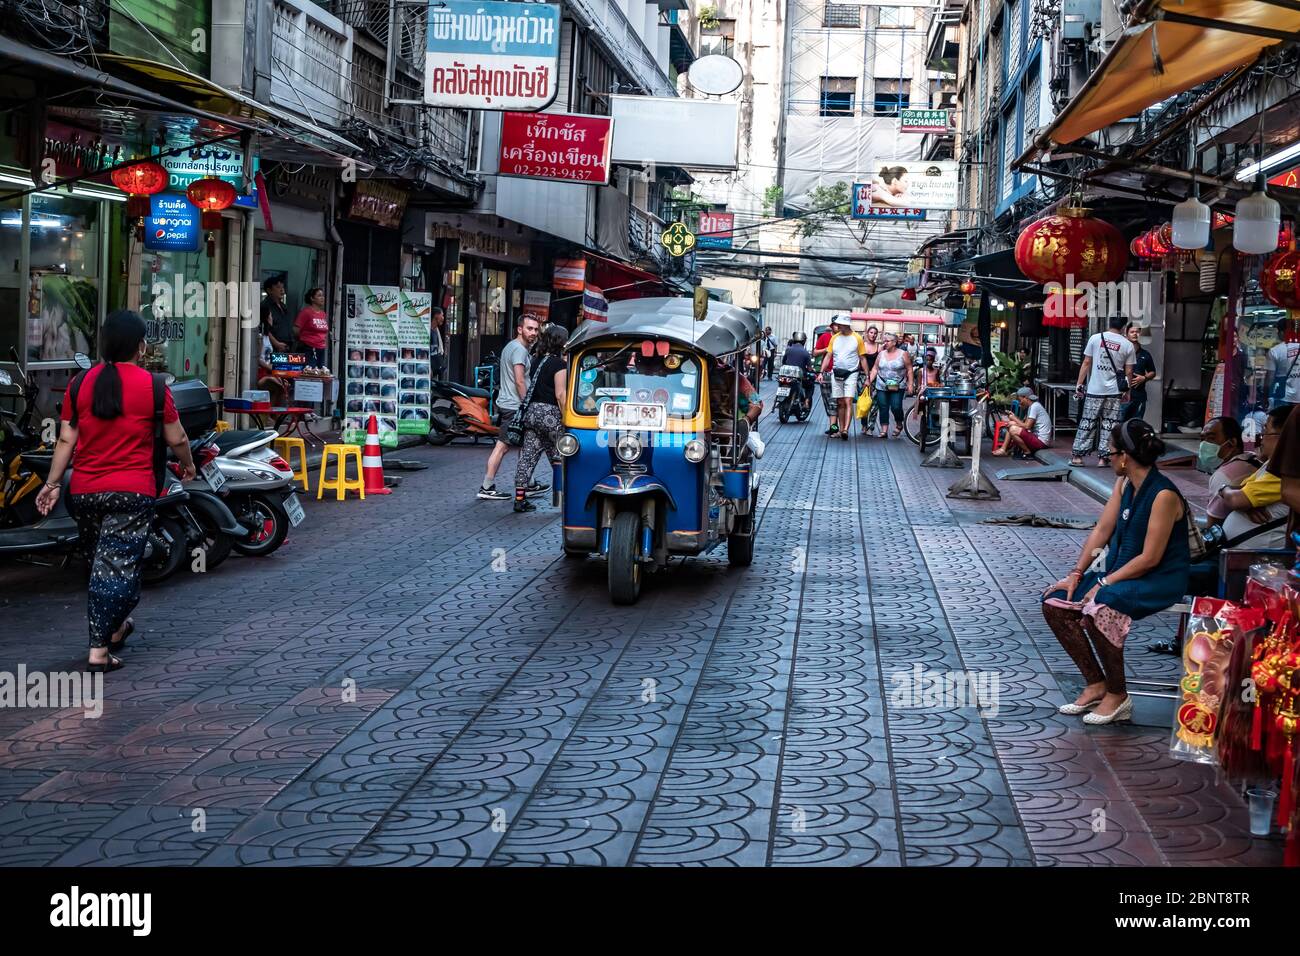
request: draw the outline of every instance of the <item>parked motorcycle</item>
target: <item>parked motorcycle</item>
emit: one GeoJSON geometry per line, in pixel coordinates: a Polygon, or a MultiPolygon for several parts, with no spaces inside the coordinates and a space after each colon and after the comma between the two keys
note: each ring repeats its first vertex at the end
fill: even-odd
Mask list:
{"type": "Polygon", "coordinates": [[[778,372],[778,387],[776,393],[777,408],[779,419],[782,424],[787,423],[792,414],[800,422],[806,421],[811,414],[813,390],[816,378],[813,374],[793,365],[782,365],[778,372]]]}
{"type": "Polygon", "coordinates": [[[472,438],[476,444],[480,437],[495,438],[499,431],[499,416],[489,411],[491,395],[487,390],[436,379],[432,384],[430,417],[431,427],[426,439],[432,445],[444,445],[457,438],[472,438]]]}
{"type": "Polygon", "coordinates": [[[284,542],[290,527],[297,527],[306,516],[293,487],[294,475],[287,461],[270,446],[278,434],[271,430],[232,430],[222,433],[210,432],[191,443],[198,476],[185,487],[213,494],[226,504],[245,533],[234,538],[231,546],[242,554],[258,557],[271,554],[284,542]]]}
{"type": "Polygon", "coordinates": [[[16,381],[8,371],[0,368],[0,386],[12,386],[20,388],[20,395],[12,396],[22,402],[22,410],[0,409],[0,527],[16,527],[35,523],[40,517],[35,508],[35,498],[43,482],[22,459],[23,454],[36,451],[44,446],[37,426],[33,424],[36,406],[37,388],[30,375],[23,371],[16,350],[11,347],[10,352],[20,381],[16,381]]]}
{"type": "MultiPolygon", "coordinates": [[[[75,520],[68,511],[66,505],[72,470],[67,469],[61,481],[63,492],[48,516],[40,516],[31,523],[0,528],[0,557],[69,556],[76,552],[79,542],[79,530],[75,520]]],[[[48,477],[53,458],[53,452],[30,453],[25,460],[25,467],[30,468],[42,484],[48,477]]]]}

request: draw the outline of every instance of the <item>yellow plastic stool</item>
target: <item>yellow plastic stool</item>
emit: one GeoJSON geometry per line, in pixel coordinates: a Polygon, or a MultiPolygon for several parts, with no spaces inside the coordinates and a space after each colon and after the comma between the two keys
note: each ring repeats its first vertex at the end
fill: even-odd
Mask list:
{"type": "Polygon", "coordinates": [[[297,437],[280,437],[273,442],[276,450],[289,464],[294,471],[294,480],[300,482],[304,491],[309,491],[309,476],[307,468],[305,443],[304,439],[297,437]],[[298,452],[298,466],[294,467],[291,452],[295,450],[298,452]]]}
{"type": "Polygon", "coordinates": [[[337,444],[331,443],[324,446],[321,462],[317,498],[321,499],[325,490],[335,490],[337,500],[341,501],[345,499],[347,491],[357,491],[361,499],[365,498],[364,482],[362,475],[362,458],[360,446],[349,444],[337,444]],[[336,458],[336,477],[332,479],[325,478],[331,454],[336,458]],[[355,462],[357,476],[353,479],[346,478],[346,466],[349,460],[355,462]]]}
{"type": "Polygon", "coordinates": [[[229,423],[223,419],[219,419],[216,423],[216,430],[218,434],[228,431],[231,427],[229,423]]]}

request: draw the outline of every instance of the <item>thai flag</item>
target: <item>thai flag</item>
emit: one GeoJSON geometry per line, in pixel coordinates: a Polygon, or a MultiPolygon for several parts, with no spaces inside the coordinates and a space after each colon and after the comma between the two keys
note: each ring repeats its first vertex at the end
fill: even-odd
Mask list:
{"type": "Polygon", "coordinates": [[[603,292],[597,287],[587,284],[583,294],[583,317],[589,321],[608,322],[608,302],[603,292]]]}

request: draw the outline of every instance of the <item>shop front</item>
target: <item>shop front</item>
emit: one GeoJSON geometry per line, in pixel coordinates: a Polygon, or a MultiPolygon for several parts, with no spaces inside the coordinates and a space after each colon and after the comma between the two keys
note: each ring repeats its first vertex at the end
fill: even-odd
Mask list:
{"type": "Polygon", "coordinates": [[[531,247],[537,235],[531,229],[487,215],[424,213],[424,241],[427,246],[456,252],[442,256],[441,304],[445,311],[448,348],[447,378],[464,382],[473,381],[473,369],[491,353],[498,354],[514,333],[515,322],[523,310],[525,275],[532,259],[531,247]]]}

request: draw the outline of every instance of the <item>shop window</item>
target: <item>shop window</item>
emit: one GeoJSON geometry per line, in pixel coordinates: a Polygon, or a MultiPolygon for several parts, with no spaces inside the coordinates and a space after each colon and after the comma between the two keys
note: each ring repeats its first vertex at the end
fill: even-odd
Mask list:
{"type": "Polygon", "coordinates": [[[14,199],[0,204],[0,362],[9,362],[11,358],[10,348],[21,352],[25,343],[25,332],[20,319],[28,313],[21,308],[19,300],[22,293],[23,284],[20,273],[22,238],[21,200],[14,199]]]}
{"type": "Polygon", "coordinates": [[[854,99],[856,88],[856,77],[822,77],[821,84],[820,116],[852,116],[854,112],[854,99]]]}
{"type": "Polygon", "coordinates": [[[900,110],[908,107],[910,103],[910,95],[908,87],[904,81],[898,80],[876,79],[875,83],[874,100],[874,115],[881,116],[895,116],[899,115],[900,110]]]}
{"type": "MultiPolygon", "coordinates": [[[[29,361],[70,361],[78,351],[94,356],[100,308],[101,201],[37,193],[30,197],[29,291],[26,314],[28,318],[27,356],[29,361]]],[[[15,218],[21,231],[21,212],[5,210],[3,229],[12,229],[15,218]]]]}
{"type": "Polygon", "coordinates": [[[483,312],[480,334],[484,336],[505,336],[506,317],[508,309],[507,292],[508,273],[506,271],[484,268],[481,273],[482,293],[480,301],[483,312]]]}
{"type": "Polygon", "coordinates": [[[842,27],[861,28],[861,7],[859,6],[827,2],[824,6],[823,27],[842,27]]]}
{"type": "Polygon", "coordinates": [[[734,56],[735,19],[717,20],[717,26],[702,28],[699,44],[699,56],[716,55],[734,56]]]}

